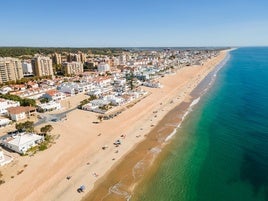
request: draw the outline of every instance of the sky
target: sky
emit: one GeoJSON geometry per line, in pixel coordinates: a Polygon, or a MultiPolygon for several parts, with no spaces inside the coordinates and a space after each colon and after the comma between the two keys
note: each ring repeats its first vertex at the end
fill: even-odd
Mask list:
{"type": "Polygon", "coordinates": [[[1,9],[0,14],[0,46],[28,46],[51,47],[146,47],[150,46],[154,47],[203,46],[268,46],[268,0],[262,0],[146,0],[44,0],[1,0],[0,5],[1,9]]]}

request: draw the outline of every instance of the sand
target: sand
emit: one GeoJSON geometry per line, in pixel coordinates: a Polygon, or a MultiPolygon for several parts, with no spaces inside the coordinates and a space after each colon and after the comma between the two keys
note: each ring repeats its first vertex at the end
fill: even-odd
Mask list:
{"type": "MultiPolygon", "coordinates": [[[[55,123],[50,123],[54,126],[53,134],[60,136],[52,147],[31,157],[27,156],[23,157],[17,155],[14,162],[0,169],[4,174],[7,182],[0,187],[1,200],[13,201],[24,200],[28,201],[37,200],[56,200],[63,201],[68,200],[77,201],[82,199],[88,192],[92,190],[97,181],[101,186],[101,181],[104,180],[118,163],[130,152],[135,152],[135,148],[159,122],[167,113],[183,101],[191,100],[190,93],[218,63],[224,59],[227,51],[222,51],[219,56],[208,61],[202,66],[192,66],[179,69],[176,74],[165,76],[158,81],[165,87],[161,88],[143,88],[151,93],[150,95],[119,115],[115,118],[96,124],[97,118],[97,114],[86,111],[79,110],[75,110],[67,115],[67,120],[55,123]],[[86,186],[85,193],[77,193],[77,188],[82,184],[86,186]],[[119,138],[123,144],[116,148],[113,143],[119,138]],[[102,146],[109,147],[103,151],[102,146]],[[22,174],[18,174],[19,170],[23,170],[22,174]],[[65,177],[72,176],[69,180],[65,177]],[[119,137],[124,134],[126,137],[119,137]],[[11,180],[10,176],[15,176],[11,180]]],[[[81,100],[83,99],[83,95],[68,98],[68,107],[72,107],[81,100]]]]}

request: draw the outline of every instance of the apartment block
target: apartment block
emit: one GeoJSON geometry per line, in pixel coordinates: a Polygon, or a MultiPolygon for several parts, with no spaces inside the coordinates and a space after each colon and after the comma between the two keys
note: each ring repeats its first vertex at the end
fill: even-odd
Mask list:
{"type": "Polygon", "coordinates": [[[48,57],[42,56],[35,56],[32,60],[32,65],[34,74],[37,76],[48,76],[52,75],[53,76],[52,60],[48,57]]]}
{"type": "Polygon", "coordinates": [[[64,74],[71,75],[75,75],[83,73],[83,64],[80,62],[65,62],[64,64],[63,62],[62,69],[62,73],[64,74]]]}
{"type": "Polygon", "coordinates": [[[4,83],[10,81],[15,81],[20,79],[24,77],[23,76],[22,64],[20,60],[16,58],[6,57],[2,58],[0,58],[0,83],[4,83]]]}

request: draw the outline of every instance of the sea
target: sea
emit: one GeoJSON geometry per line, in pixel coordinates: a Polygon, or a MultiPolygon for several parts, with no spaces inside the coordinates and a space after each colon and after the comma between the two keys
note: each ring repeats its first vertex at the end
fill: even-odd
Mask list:
{"type": "Polygon", "coordinates": [[[228,61],[213,75],[215,79],[211,87],[206,89],[203,94],[192,107],[190,112],[162,151],[159,157],[155,162],[157,168],[146,176],[137,187],[130,201],[268,201],[268,47],[243,47],[230,52],[228,61]]]}

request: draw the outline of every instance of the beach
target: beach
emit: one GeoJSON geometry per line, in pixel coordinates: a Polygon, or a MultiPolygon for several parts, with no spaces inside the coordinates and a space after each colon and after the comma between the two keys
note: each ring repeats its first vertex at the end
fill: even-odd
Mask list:
{"type": "MultiPolygon", "coordinates": [[[[191,93],[196,87],[225,57],[227,51],[222,51],[218,56],[209,60],[202,66],[189,66],[178,70],[176,74],[167,75],[159,80],[164,87],[162,88],[145,88],[149,95],[113,119],[103,121],[99,123],[93,123],[98,121],[97,114],[77,109],[67,114],[67,120],[50,124],[54,127],[52,133],[59,136],[52,147],[31,157],[16,157],[13,163],[3,168],[3,172],[9,177],[14,175],[14,179],[8,179],[6,183],[1,186],[0,190],[3,200],[15,201],[20,200],[57,200],[61,201],[66,200],[81,200],[87,195],[87,200],[124,200],[134,188],[136,183],[140,180],[144,172],[135,171],[134,176],[130,172],[140,159],[142,157],[153,158],[159,150],[150,148],[160,146],[164,143],[166,138],[177,126],[182,119],[183,115],[192,101],[191,93]],[[117,191],[115,184],[124,184],[122,194],[112,193],[117,191]],[[77,188],[84,184],[86,188],[84,193],[78,193],[77,188]],[[117,147],[113,144],[116,140],[120,140],[122,144],[117,147]],[[23,173],[16,175],[16,172],[23,168],[23,173]],[[168,125],[163,128],[166,122],[175,122],[168,125]],[[144,150],[149,153],[144,155],[144,150]],[[69,175],[71,179],[66,179],[69,175]],[[154,136],[157,132],[157,138],[154,136]],[[128,175],[123,178],[122,175],[128,175]]],[[[73,107],[83,99],[84,95],[80,95],[67,99],[64,105],[73,107]]],[[[153,160],[147,160],[149,164],[142,164],[148,167],[153,160]]]]}

